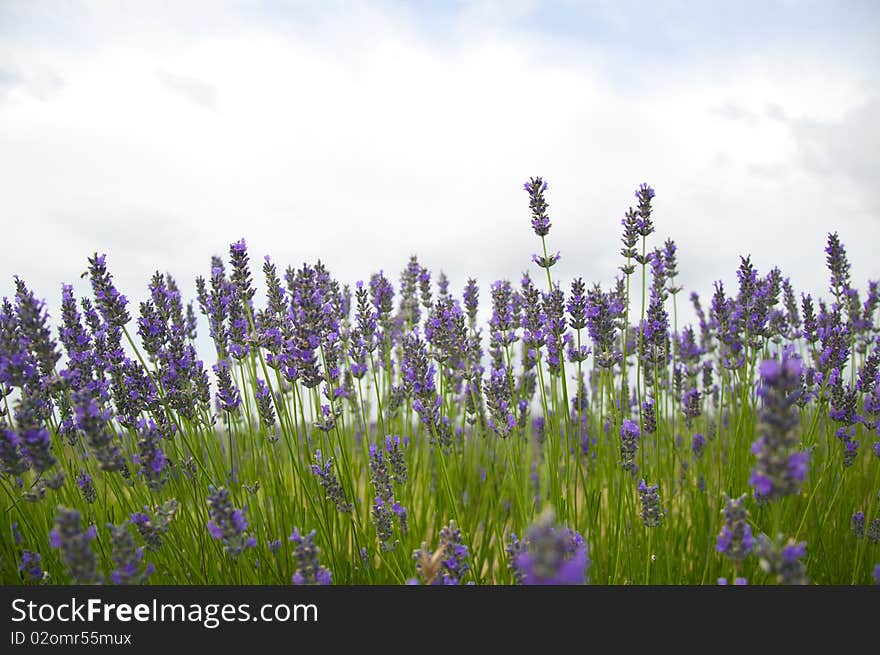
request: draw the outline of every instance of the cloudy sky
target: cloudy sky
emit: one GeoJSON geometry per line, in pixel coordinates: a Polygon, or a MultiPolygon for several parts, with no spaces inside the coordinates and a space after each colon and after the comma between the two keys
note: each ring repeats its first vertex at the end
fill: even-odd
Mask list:
{"type": "Polygon", "coordinates": [[[267,253],[283,267],[321,258],[342,281],[354,282],[381,268],[396,278],[411,253],[436,272],[443,268],[458,291],[471,274],[484,285],[501,277],[519,278],[539,244],[530,227],[524,180],[536,174],[550,180],[551,249],[563,252],[557,275],[611,283],[618,261],[620,220],[643,180],[656,187],[656,243],[671,236],[679,243],[681,278],[687,289],[709,294],[714,279],[733,281],[739,255],[750,253],[762,273],[777,264],[801,290],[824,291],[823,245],[827,231],[838,230],[850,254],[856,281],[880,276],[875,249],[880,241],[880,122],[880,3],[833,1],[724,2],[530,1],[424,2],[128,2],[0,0],[0,296],[13,292],[13,274],[22,275],[57,315],[61,282],[77,283],[91,252],[104,252],[123,292],[138,300],[153,270],[171,271],[191,296],[196,274],[209,274],[210,258],[244,236],[257,263],[267,253]]]}

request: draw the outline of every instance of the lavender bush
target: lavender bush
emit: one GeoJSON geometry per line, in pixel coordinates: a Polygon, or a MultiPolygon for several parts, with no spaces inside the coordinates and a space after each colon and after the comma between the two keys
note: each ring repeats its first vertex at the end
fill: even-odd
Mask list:
{"type": "Polygon", "coordinates": [[[563,252],[555,251],[547,180],[537,176],[524,183],[523,230],[533,230],[537,253],[521,253],[526,272],[519,281],[466,279],[460,286],[410,257],[398,277],[376,270],[351,283],[336,279],[320,261],[281,269],[267,256],[256,270],[245,240],[232,242],[226,258],[213,256],[196,282],[196,298],[185,299],[171,274],[150,275],[145,300],[133,307],[111,274],[112,254],[85,257],[91,293],[78,298],[70,284],[61,285],[61,312],[55,323],[23,279],[16,278],[0,309],[0,500],[8,520],[0,533],[0,573],[4,584],[88,583],[141,584],[718,584],[867,584],[876,579],[880,536],[880,284],[854,285],[844,244],[834,232],[827,237],[828,294],[823,298],[800,293],[779,268],[759,272],[748,256],[738,263],[734,288],[717,283],[706,297],[690,292],[697,324],[679,326],[680,272],[689,261],[672,240],[658,241],[655,189],[640,184],[623,216],[619,274],[615,279],[561,281],[553,272],[563,252]],[[196,352],[198,331],[210,335],[210,352],[196,352]]]}

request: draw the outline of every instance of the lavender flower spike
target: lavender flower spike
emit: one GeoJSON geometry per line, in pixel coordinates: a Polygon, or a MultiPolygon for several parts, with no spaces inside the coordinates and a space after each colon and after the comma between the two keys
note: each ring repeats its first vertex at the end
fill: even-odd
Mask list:
{"type": "Polygon", "coordinates": [[[211,535],[215,539],[221,540],[224,545],[224,550],[234,558],[241,554],[246,549],[256,546],[256,539],[247,532],[248,524],[244,509],[234,509],[231,502],[229,491],[223,487],[215,489],[213,486],[209,486],[209,495],[207,499],[210,518],[208,529],[211,535]]]}
{"type": "Polygon", "coordinates": [[[511,565],[516,578],[526,585],[577,585],[586,583],[590,561],[588,555],[588,547],[581,534],[573,530],[555,525],[553,510],[548,508],[541,515],[528,531],[525,541],[507,551],[512,558],[511,565]]]}
{"type": "Polygon", "coordinates": [[[295,556],[298,567],[292,577],[293,585],[330,585],[332,576],[331,571],[319,563],[320,550],[314,543],[315,529],[303,537],[296,527],[288,540],[295,543],[295,556]]]}
{"type": "Polygon", "coordinates": [[[80,513],[76,510],[58,506],[56,513],[54,528],[50,533],[50,544],[53,548],[60,549],[62,560],[69,570],[76,584],[99,584],[103,581],[97,567],[97,558],[89,544],[96,536],[96,530],[93,524],[86,531],[82,531],[80,513]]]}
{"type": "Polygon", "coordinates": [[[532,215],[531,224],[537,236],[544,237],[549,234],[551,226],[550,220],[547,211],[548,205],[543,195],[547,190],[549,184],[540,177],[532,177],[524,185],[524,189],[529,195],[529,204],[532,215]]]}
{"type": "Polygon", "coordinates": [[[773,359],[766,360],[760,365],[761,385],[758,392],[764,403],[762,436],[751,446],[757,460],[750,479],[756,497],[770,500],[798,492],[806,476],[809,464],[809,454],[797,450],[799,421],[796,404],[802,393],[801,374],[801,359],[795,355],[784,352],[781,360],[773,359]]]}
{"type": "Polygon", "coordinates": [[[720,533],[717,538],[716,550],[735,562],[740,562],[751,552],[755,543],[748,520],[748,513],[743,506],[747,495],[743,495],[736,499],[731,499],[725,494],[725,506],[723,510],[725,522],[720,533]]]}

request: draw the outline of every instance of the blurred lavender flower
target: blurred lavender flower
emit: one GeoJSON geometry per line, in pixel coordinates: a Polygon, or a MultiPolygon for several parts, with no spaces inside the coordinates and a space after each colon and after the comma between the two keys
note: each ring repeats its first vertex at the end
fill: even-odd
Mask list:
{"type": "Polygon", "coordinates": [[[89,544],[96,536],[95,526],[91,525],[86,531],[82,530],[80,514],[77,510],[59,506],[56,511],[54,527],[50,533],[50,546],[60,550],[62,560],[69,570],[73,578],[75,584],[100,584],[103,580],[97,569],[97,559],[89,544]]]}
{"type": "Polygon", "coordinates": [[[1,416],[0,419],[0,472],[11,477],[19,476],[28,469],[28,465],[20,449],[20,438],[13,430],[12,431],[1,416]]]}
{"type": "Polygon", "coordinates": [[[776,577],[778,583],[784,585],[805,585],[809,583],[804,565],[801,560],[806,556],[806,543],[789,539],[785,544],[781,544],[781,537],[774,542],[769,539],[765,534],[760,534],[757,540],[755,551],[760,560],[761,568],[767,573],[776,577]]]}
{"type": "Polygon", "coordinates": [[[695,433],[692,438],[692,444],[691,449],[693,454],[695,458],[699,459],[703,454],[706,443],[706,437],[701,433],[695,433]]]}
{"type": "Polygon", "coordinates": [[[155,519],[151,519],[146,506],[143,512],[135,512],[130,515],[130,521],[138,531],[145,543],[148,550],[155,551],[162,545],[162,538],[167,531],[171,522],[179,508],[179,503],[175,498],[154,509],[155,519]]]}
{"type": "Polygon", "coordinates": [[[139,439],[138,444],[139,453],[133,457],[133,461],[139,465],[139,473],[146,481],[148,487],[155,492],[160,491],[168,478],[167,461],[165,454],[161,447],[162,436],[153,420],[142,420],[138,424],[139,439]]]}
{"type": "Polygon", "coordinates": [[[642,404],[642,409],[644,429],[646,434],[651,434],[655,433],[657,428],[655,406],[654,400],[651,398],[647,398],[642,404]]]}
{"type": "Polygon", "coordinates": [[[111,422],[112,414],[106,410],[101,410],[90,395],[85,392],[81,392],[74,397],[77,427],[82,431],[91,450],[96,459],[101,470],[106,471],[122,471],[125,467],[125,462],[119,450],[118,441],[111,422]]]}
{"type": "Polygon", "coordinates": [[[477,324],[477,314],[479,299],[479,288],[476,279],[469,278],[463,293],[463,300],[468,319],[468,324],[471,331],[475,331],[477,324]]]}
{"type": "Polygon", "coordinates": [[[856,511],[851,518],[851,525],[853,534],[857,538],[863,538],[865,533],[865,516],[863,511],[856,511]]]}
{"type": "Polygon", "coordinates": [[[744,506],[746,496],[745,494],[736,499],[731,499],[724,493],[725,506],[723,512],[725,521],[716,543],[716,550],[735,562],[740,562],[745,559],[752,550],[755,543],[748,520],[748,513],[744,506]]]}
{"type": "Polygon", "coordinates": [[[25,549],[21,556],[18,569],[30,582],[38,582],[44,579],[45,574],[41,565],[41,554],[25,549]]]}
{"type": "Polygon", "coordinates": [[[97,493],[93,485],[91,476],[85,471],[81,470],[78,475],[76,481],[78,487],[87,503],[92,504],[97,498],[97,493]]]}
{"type": "MultiPolygon", "coordinates": [[[[735,586],[745,586],[748,584],[746,578],[740,577],[735,577],[733,584],[735,586]]],[[[718,585],[725,586],[729,585],[728,579],[723,577],[718,579],[718,585]]]]}
{"type": "Polygon", "coordinates": [[[750,479],[756,497],[770,500],[798,492],[806,476],[809,464],[809,453],[793,450],[797,444],[799,420],[795,405],[801,393],[801,358],[786,351],[781,360],[773,359],[765,360],[760,366],[761,384],[758,392],[764,403],[762,436],[751,446],[757,460],[750,479]]]}
{"type": "Polygon", "coordinates": [[[414,551],[413,558],[416,563],[416,570],[419,577],[426,585],[460,585],[470,569],[469,550],[463,543],[462,535],[453,520],[448,525],[441,529],[437,549],[432,552],[427,549],[427,545],[424,541],[420,549],[414,551]]]}
{"type": "Polygon", "coordinates": [[[870,544],[875,544],[880,543],[880,517],[875,517],[871,522],[866,531],[866,535],[867,539],[870,544]]]}
{"type": "Polygon", "coordinates": [[[560,252],[555,252],[557,253],[545,256],[536,254],[532,254],[532,261],[540,267],[546,269],[548,269],[556,264],[561,258],[560,252]]]}
{"type": "Polygon", "coordinates": [[[297,528],[294,528],[289,540],[296,545],[294,555],[298,566],[292,577],[293,585],[330,585],[332,576],[331,571],[319,563],[320,550],[314,543],[315,529],[306,535],[301,535],[297,528]]]}
{"type": "Polygon", "coordinates": [[[549,508],[543,512],[529,529],[525,540],[519,542],[514,535],[510,546],[507,550],[511,567],[517,580],[526,585],[578,585],[586,583],[589,566],[588,547],[581,534],[573,530],[555,524],[553,511],[549,508]]]}
{"type": "Polygon", "coordinates": [[[136,547],[127,523],[118,526],[111,524],[107,525],[111,535],[111,559],[115,568],[110,574],[110,581],[116,585],[136,585],[143,584],[146,580],[155,570],[154,564],[149,563],[144,566],[143,559],[143,547],[136,547]]]}
{"type": "Polygon", "coordinates": [[[210,519],[207,526],[212,538],[222,541],[225,551],[233,557],[240,555],[244,550],[256,546],[256,539],[247,532],[248,524],[244,509],[234,509],[231,502],[229,491],[224,487],[216,488],[210,485],[207,501],[210,519]]]}
{"type": "Polygon", "coordinates": [[[689,388],[684,394],[682,401],[682,410],[685,417],[685,421],[686,425],[690,426],[695,418],[699,417],[702,413],[701,400],[701,393],[695,388],[689,388]]]}

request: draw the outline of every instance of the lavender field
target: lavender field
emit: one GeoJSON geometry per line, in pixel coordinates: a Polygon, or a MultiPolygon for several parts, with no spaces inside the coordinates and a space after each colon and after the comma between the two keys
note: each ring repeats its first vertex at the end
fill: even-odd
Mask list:
{"type": "Polygon", "coordinates": [[[134,308],[112,279],[113,252],[88,256],[89,297],[75,297],[71,285],[61,286],[62,315],[52,317],[20,278],[0,310],[0,512],[0,568],[3,584],[869,584],[880,580],[880,360],[877,280],[860,289],[850,277],[846,249],[835,233],[827,235],[828,289],[824,299],[800,293],[783,270],[757,271],[747,256],[739,263],[736,288],[684,289],[678,285],[678,255],[674,241],[659,242],[655,235],[654,190],[644,183],[622,205],[620,267],[601,280],[576,279],[565,289],[554,277],[555,252],[546,181],[533,177],[524,184],[522,230],[533,229],[536,254],[522,253],[522,280],[470,280],[459,290],[411,257],[398,275],[369,271],[361,281],[339,281],[319,262],[286,266],[248,252],[244,239],[231,244],[226,258],[212,257],[196,282],[197,298],[183,298],[171,272],[149,276],[149,299],[134,308]],[[196,336],[207,330],[215,350],[196,352],[196,336]],[[678,315],[690,303],[697,324],[679,325],[678,315]]]}

